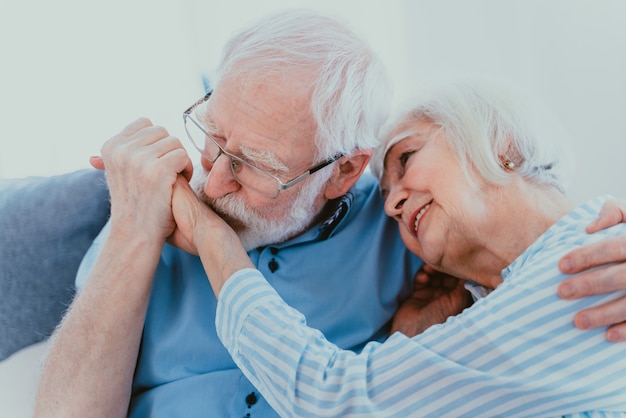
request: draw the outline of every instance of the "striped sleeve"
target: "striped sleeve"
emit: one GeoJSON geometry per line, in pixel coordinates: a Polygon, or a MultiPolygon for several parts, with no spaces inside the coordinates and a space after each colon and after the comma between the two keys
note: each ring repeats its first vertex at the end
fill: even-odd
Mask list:
{"type": "MultiPolygon", "coordinates": [[[[503,284],[462,314],[411,339],[397,332],[383,343],[371,342],[358,354],[340,349],[325,339],[319,331],[307,327],[304,316],[287,306],[257,270],[243,270],[228,280],[220,295],[216,320],[218,334],[240,368],[280,415],[313,417],[336,416],[404,416],[471,417],[480,416],[533,417],[552,416],[591,417],[626,416],[626,359],[624,345],[606,342],[603,329],[580,331],[572,325],[573,314],[584,308],[626,295],[622,292],[574,301],[561,300],[555,289],[564,278],[555,265],[572,241],[582,246],[587,238],[563,222],[545,236],[534,255],[531,250],[512,265],[503,284]]],[[[623,227],[613,231],[614,236],[626,232],[623,227]]]]}

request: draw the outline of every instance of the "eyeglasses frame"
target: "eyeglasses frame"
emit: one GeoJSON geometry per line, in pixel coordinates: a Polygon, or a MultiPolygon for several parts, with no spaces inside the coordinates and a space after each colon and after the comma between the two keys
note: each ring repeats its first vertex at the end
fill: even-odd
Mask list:
{"type": "Polygon", "coordinates": [[[263,196],[274,199],[278,197],[281,191],[289,188],[299,183],[311,175],[341,158],[344,154],[340,153],[321,162],[311,167],[303,173],[284,183],[276,176],[262,169],[255,166],[241,158],[227,151],[203,128],[199,122],[194,119],[191,115],[194,110],[203,103],[207,102],[213,92],[210,91],[183,112],[183,120],[187,136],[194,146],[201,154],[205,158],[213,164],[223,154],[229,158],[230,162],[231,171],[235,179],[242,187],[246,187],[263,196]],[[245,165],[262,174],[273,178],[277,183],[276,195],[267,195],[257,190],[250,186],[245,185],[240,182],[233,166],[233,160],[245,165]],[[187,128],[187,119],[191,120],[193,124],[203,132],[220,150],[212,162],[207,156],[204,151],[197,146],[195,141],[187,128]]]}

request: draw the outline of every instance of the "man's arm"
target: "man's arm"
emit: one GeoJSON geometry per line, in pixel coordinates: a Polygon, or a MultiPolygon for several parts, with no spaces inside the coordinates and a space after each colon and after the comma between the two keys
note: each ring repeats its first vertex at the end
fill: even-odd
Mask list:
{"type": "Polygon", "coordinates": [[[172,187],[179,173],[191,171],[191,163],[179,141],[169,136],[163,128],[154,127],[147,119],[139,119],[125,128],[121,133],[107,142],[102,150],[102,159],[97,158],[91,162],[97,168],[107,168],[107,179],[111,195],[111,230],[87,283],[76,299],[53,337],[49,354],[41,377],[36,406],[36,416],[83,417],[126,417],[130,399],[132,383],[147,306],[154,274],[164,242],[174,229],[171,207],[172,187]]]}
{"type": "MultiPolygon", "coordinates": [[[[567,254],[560,260],[559,267],[563,273],[573,274],[580,273],[564,281],[559,288],[560,296],[567,299],[573,299],[620,290],[626,290],[626,236],[608,238],[608,239],[573,251],[567,254]],[[603,266],[591,271],[586,271],[597,266],[603,266]],[[609,263],[620,263],[604,266],[609,263]]],[[[613,342],[626,341],[626,296],[611,302],[579,312],[575,317],[575,325],[581,329],[590,329],[610,325],[606,333],[606,338],[613,342]]],[[[613,201],[606,202],[597,219],[587,227],[587,232],[592,233],[619,223],[626,222],[626,201],[613,201]]]]}
{"type": "Polygon", "coordinates": [[[57,331],[53,336],[50,351],[41,377],[36,406],[36,416],[58,416],[71,417],[86,416],[119,417],[126,416],[130,399],[132,380],[153,275],[161,248],[147,240],[126,234],[122,231],[112,231],[84,289],[72,304],[71,308],[57,331]]]}

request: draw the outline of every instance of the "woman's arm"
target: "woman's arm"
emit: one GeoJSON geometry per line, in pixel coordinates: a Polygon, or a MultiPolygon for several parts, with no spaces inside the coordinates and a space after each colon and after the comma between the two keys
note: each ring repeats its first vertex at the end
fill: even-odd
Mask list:
{"type": "MultiPolygon", "coordinates": [[[[307,326],[303,315],[286,304],[257,270],[246,269],[238,272],[226,282],[221,292],[216,317],[216,328],[220,338],[238,366],[281,416],[460,416],[562,415],[568,412],[587,410],[602,396],[608,405],[615,400],[600,394],[610,386],[616,398],[621,398],[626,387],[623,352],[618,346],[605,341],[600,330],[581,332],[572,328],[570,318],[575,306],[558,298],[553,292],[560,275],[540,289],[532,286],[532,296],[524,298],[528,291],[515,284],[495,293],[462,314],[411,339],[397,332],[383,343],[371,342],[359,353],[343,350],[326,340],[320,332],[307,326]],[[568,330],[555,339],[554,329],[568,330]],[[557,367],[560,373],[551,373],[557,367]]],[[[538,282],[546,281],[542,274],[554,274],[554,269],[546,273],[535,269],[531,272],[538,282]]]]}
{"type": "MultiPolygon", "coordinates": [[[[626,290],[626,236],[620,236],[606,239],[600,242],[586,246],[568,253],[560,260],[559,267],[563,273],[571,274],[580,273],[564,281],[559,287],[559,295],[566,299],[575,299],[609,292],[617,290],[626,290]]],[[[606,339],[613,342],[626,341],[626,296],[606,304],[580,311],[575,317],[575,325],[581,329],[590,329],[610,325],[606,332],[606,339]]],[[[619,223],[626,222],[626,201],[611,200],[606,202],[596,220],[587,227],[587,233],[593,233],[619,223]]]]}
{"type": "Polygon", "coordinates": [[[172,212],[176,225],[174,232],[168,237],[168,242],[190,253],[199,255],[215,295],[219,297],[222,287],[228,278],[241,269],[254,267],[238,237],[231,227],[205,204],[200,201],[195,193],[191,188],[186,178],[179,176],[174,184],[172,198],[172,212]]]}

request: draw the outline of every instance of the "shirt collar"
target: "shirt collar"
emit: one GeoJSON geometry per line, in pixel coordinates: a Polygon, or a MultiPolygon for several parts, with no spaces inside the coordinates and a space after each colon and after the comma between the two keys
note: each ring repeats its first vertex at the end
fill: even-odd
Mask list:
{"type": "Polygon", "coordinates": [[[328,239],[346,217],[352,207],[354,199],[354,195],[349,191],[347,194],[328,203],[324,213],[328,214],[325,221],[320,223],[318,229],[318,233],[316,241],[322,241],[328,239]]]}

